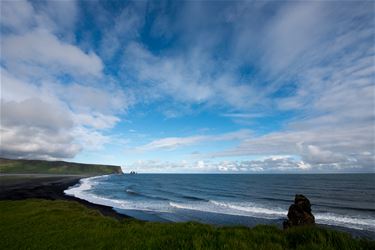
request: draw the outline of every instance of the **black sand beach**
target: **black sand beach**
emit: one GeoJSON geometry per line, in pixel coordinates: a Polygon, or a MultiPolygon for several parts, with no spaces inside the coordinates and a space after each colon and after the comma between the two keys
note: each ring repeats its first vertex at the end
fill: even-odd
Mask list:
{"type": "MultiPolygon", "coordinates": [[[[129,218],[133,218],[132,214],[128,215],[117,212],[112,207],[96,204],[71,196],[65,194],[64,191],[70,187],[76,185],[81,178],[91,177],[88,175],[62,175],[40,174],[0,174],[0,200],[16,200],[35,199],[58,200],[65,200],[74,201],[84,205],[85,206],[97,210],[103,215],[118,219],[129,218]]],[[[375,239],[374,233],[367,231],[350,229],[348,228],[333,226],[320,225],[321,227],[328,228],[332,228],[349,233],[355,237],[362,237],[370,239],[375,239]]],[[[251,218],[254,222],[254,226],[258,224],[272,224],[281,228],[282,221],[251,218]]],[[[143,220],[147,220],[154,221],[145,215],[144,218],[137,218],[143,220]]],[[[140,211],[132,211],[135,213],[139,215],[140,211]]],[[[236,225],[236,220],[233,218],[234,225],[236,225]]],[[[244,220],[249,218],[242,217],[244,220]]],[[[132,212],[130,210],[126,213],[132,212]]]]}
{"type": "Polygon", "coordinates": [[[110,207],[95,204],[73,197],[65,195],[64,191],[90,175],[7,174],[0,176],[0,194],[2,223],[0,241],[0,249],[18,249],[22,248],[35,249],[58,249],[62,246],[68,249],[84,248],[89,249],[110,249],[114,248],[123,249],[195,249],[219,249],[223,248],[244,249],[277,249],[268,247],[275,245],[279,249],[294,249],[296,245],[307,246],[305,249],[331,249],[373,249],[373,237],[367,235],[351,232],[352,236],[338,231],[319,227],[298,227],[286,230],[281,230],[274,226],[264,225],[258,225],[251,228],[235,226],[227,227],[215,226],[193,222],[179,223],[164,223],[144,222],[137,220],[122,220],[133,217],[118,213],[110,207]],[[95,213],[77,204],[81,204],[100,213],[95,213]],[[203,241],[205,245],[200,245],[203,241]]]}
{"type": "Polygon", "coordinates": [[[119,219],[126,218],[130,218],[130,217],[116,212],[110,207],[95,204],[70,196],[64,194],[64,190],[78,183],[80,179],[89,176],[73,175],[57,175],[35,174],[0,174],[0,200],[12,200],[35,199],[60,200],[67,200],[79,202],[89,208],[98,210],[101,214],[119,219]]]}

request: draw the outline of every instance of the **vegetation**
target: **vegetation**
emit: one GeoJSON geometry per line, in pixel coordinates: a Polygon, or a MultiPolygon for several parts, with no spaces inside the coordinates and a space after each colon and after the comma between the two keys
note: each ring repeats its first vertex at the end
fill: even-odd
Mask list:
{"type": "Polygon", "coordinates": [[[315,227],[305,228],[294,228],[284,231],[272,226],[258,226],[252,229],[244,227],[217,227],[196,223],[165,223],[143,222],[131,219],[124,219],[119,221],[113,218],[102,216],[98,211],[89,209],[78,203],[69,201],[23,200],[21,201],[0,201],[0,249],[133,249],[268,249],[375,249],[375,242],[362,239],[353,239],[349,234],[315,227]]]}
{"type": "Polygon", "coordinates": [[[117,173],[122,173],[121,167],[117,166],[90,164],[73,163],[69,162],[61,161],[53,161],[31,160],[19,160],[1,159],[0,157],[0,173],[5,174],[3,173],[14,174],[14,173],[21,174],[27,173],[28,174],[66,174],[89,175],[99,175],[117,173]]]}

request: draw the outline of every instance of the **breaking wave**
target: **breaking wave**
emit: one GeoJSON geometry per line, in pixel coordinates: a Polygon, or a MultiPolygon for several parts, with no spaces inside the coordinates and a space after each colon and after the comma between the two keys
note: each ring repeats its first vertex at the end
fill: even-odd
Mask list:
{"type": "MultiPolygon", "coordinates": [[[[103,195],[99,195],[93,192],[93,190],[100,190],[101,184],[105,183],[110,176],[100,176],[81,179],[80,183],[64,191],[66,194],[97,204],[108,206],[119,209],[132,210],[149,211],[155,213],[168,213],[183,214],[183,210],[192,210],[204,213],[214,213],[238,216],[245,216],[268,219],[282,219],[287,217],[287,209],[280,207],[262,204],[254,202],[241,202],[205,199],[200,197],[185,195],[180,195],[184,200],[174,200],[173,196],[168,196],[169,198],[151,195],[146,195],[129,188],[125,189],[127,196],[119,198],[110,193],[103,195]],[[140,196],[140,198],[130,198],[133,196],[140,196]]],[[[370,216],[366,217],[362,215],[358,217],[338,214],[330,212],[324,213],[313,213],[317,223],[363,230],[375,231],[375,218],[370,216]]]]}

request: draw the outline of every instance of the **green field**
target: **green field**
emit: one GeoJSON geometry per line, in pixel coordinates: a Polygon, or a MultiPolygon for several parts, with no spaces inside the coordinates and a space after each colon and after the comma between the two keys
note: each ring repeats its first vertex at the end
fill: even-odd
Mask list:
{"type": "Polygon", "coordinates": [[[375,241],[354,239],[348,234],[316,227],[304,228],[296,228],[284,231],[271,226],[258,226],[252,229],[244,227],[218,227],[196,223],[163,223],[145,222],[129,219],[117,220],[113,218],[102,216],[98,211],[89,209],[78,203],[70,201],[24,200],[20,201],[0,201],[0,249],[133,249],[264,249],[338,249],[342,250],[349,249],[375,249],[375,241]]]}
{"type": "Polygon", "coordinates": [[[106,165],[88,164],[74,163],[62,161],[53,161],[31,160],[19,160],[1,159],[0,157],[0,173],[3,174],[63,174],[86,175],[100,175],[116,173],[122,173],[121,167],[117,166],[106,165]]]}

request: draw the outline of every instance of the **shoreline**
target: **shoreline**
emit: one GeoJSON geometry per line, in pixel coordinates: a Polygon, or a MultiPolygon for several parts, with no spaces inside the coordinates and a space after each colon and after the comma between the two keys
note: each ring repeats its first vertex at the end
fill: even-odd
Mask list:
{"type": "Polygon", "coordinates": [[[58,200],[62,200],[75,201],[89,208],[97,210],[104,216],[109,216],[118,219],[132,218],[132,217],[116,212],[112,207],[96,204],[71,196],[65,194],[64,190],[79,183],[82,178],[87,178],[93,176],[71,175],[57,175],[35,174],[0,174],[0,200],[16,200],[35,199],[58,200]]]}
{"type": "MultiPolygon", "coordinates": [[[[64,191],[73,186],[79,184],[82,178],[96,177],[92,175],[60,175],[38,174],[32,174],[28,175],[22,174],[0,174],[0,200],[7,200],[14,201],[19,200],[34,199],[57,200],[74,201],[87,207],[99,211],[104,216],[108,216],[118,220],[125,219],[135,219],[140,221],[144,220],[120,212],[110,206],[92,203],[92,202],[69,195],[65,194],[64,191]]],[[[354,237],[366,238],[371,239],[375,239],[375,234],[369,231],[365,231],[336,226],[321,224],[316,224],[323,228],[328,228],[349,233],[354,237]]]]}

